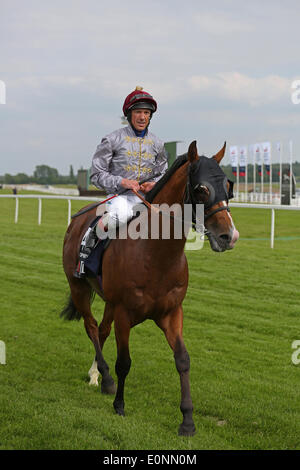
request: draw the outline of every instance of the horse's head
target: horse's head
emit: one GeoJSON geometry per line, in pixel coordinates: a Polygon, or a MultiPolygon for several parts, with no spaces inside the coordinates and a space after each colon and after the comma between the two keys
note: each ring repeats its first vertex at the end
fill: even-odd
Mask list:
{"type": "Polygon", "coordinates": [[[211,247],[214,251],[221,252],[233,248],[240,235],[234,225],[230,212],[228,204],[229,199],[233,197],[233,184],[226,176],[219,165],[225,153],[226,143],[220,151],[210,159],[204,156],[199,157],[195,141],[190,144],[188,152],[189,170],[189,195],[193,204],[204,204],[204,224],[207,231],[206,233],[210,242],[211,247]]]}

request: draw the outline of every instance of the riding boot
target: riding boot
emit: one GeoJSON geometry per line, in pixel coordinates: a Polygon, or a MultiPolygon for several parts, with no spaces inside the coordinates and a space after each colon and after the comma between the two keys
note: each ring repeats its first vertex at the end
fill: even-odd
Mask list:
{"type": "Polygon", "coordinates": [[[89,227],[83,238],[81,243],[79,255],[79,259],[76,270],[75,269],[74,276],[77,278],[84,278],[86,274],[84,267],[85,262],[95,246],[98,240],[98,238],[96,234],[96,225],[92,227],[89,227]]]}
{"type": "Polygon", "coordinates": [[[86,276],[85,267],[85,263],[87,259],[95,247],[98,241],[99,241],[99,237],[107,231],[109,218],[107,216],[106,212],[99,221],[98,218],[95,224],[89,227],[82,240],[80,250],[79,256],[79,260],[74,275],[77,278],[83,278],[86,276]],[[101,225],[100,231],[97,230],[98,224],[101,225]]]}

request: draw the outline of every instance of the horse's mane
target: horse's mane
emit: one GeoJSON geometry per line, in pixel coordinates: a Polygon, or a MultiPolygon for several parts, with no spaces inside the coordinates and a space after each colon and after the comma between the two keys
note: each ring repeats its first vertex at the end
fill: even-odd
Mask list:
{"type": "Polygon", "coordinates": [[[187,153],[177,157],[170,168],[167,171],[156,183],[152,190],[149,191],[146,195],[146,200],[151,203],[152,203],[155,197],[161,190],[171,177],[183,164],[187,162],[187,153]]]}

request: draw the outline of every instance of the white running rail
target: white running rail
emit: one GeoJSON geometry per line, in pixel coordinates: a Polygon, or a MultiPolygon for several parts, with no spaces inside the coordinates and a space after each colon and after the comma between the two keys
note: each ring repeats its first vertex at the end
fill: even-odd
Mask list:
{"type": "MultiPolygon", "coordinates": [[[[38,199],[38,223],[40,226],[42,219],[42,199],[53,199],[68,200],[68,211],[67,222],[69,226],[71,219],[71,200],[90,201],[100,201],[106,199],[103,197],[86,197],[66,196],[44,195],[0,195],[0,198],[14,198],[16,203],[15,206],[15,223],[19,222],[18,221],[19,209],[19,199],[27,198],[38,199]]],[[[247,209],[267,209],[272,211],[271,220],[271,225],[270,244],[271,248],[274,248],[275,229],[275,210],[281,210],[300,211],[300,206],[283,205],[271,204],[260,204],[240,203],[236,203],[232,202],[229,207],[235,207],[247,209]]]]}
{"type": "Polygon", "coordinates": [[[104,200],[104,197],[90,197],[68,196],[42,195],[0,195],[0,198],[15,198],[15,223],[19,222],[18,221],[19,211],[19,199],[38,199],[38,223],[40,226],[42,219],[42,199],[53,199],[68,200],[68,217],[67,222],[69,226],[71,219],[71,200],[91,201],[89,202],[95,201],[99,201],[104,200]]]}

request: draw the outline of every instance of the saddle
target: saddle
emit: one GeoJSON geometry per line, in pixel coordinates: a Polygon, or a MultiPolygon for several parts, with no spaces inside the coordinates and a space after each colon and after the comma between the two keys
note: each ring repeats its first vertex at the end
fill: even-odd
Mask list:
{"type": "Polygon", "coordinates": [[[74,275],[76,278],[91,277],[98,278],[101,289],[102,289],[102,262],[104,253],[112,240],[108,237],[103,240],[98,238],[96,234],[96,227],[99,221],[103,216],[106,213],[105,206],[97,209],[98,214],[92,221],[83,236],[81,242],[78,257],[79,260],[74,275]]]}
{"type": "MultiPolygon", "coordinates": [[[[84,264],[86,269],[87,275],[90,277],[95,277],[102,276],[102,261],[103,255],[106,249],[109,245],[111,241],[109,238],[103,239],[105,240],[98,239],[95,245],[92,249],[90,254],[86,259],[84,264]]],[[[97,216],[90,225],[90,228],[93,230],[97,224],[101,216],[97,216]]]]}

